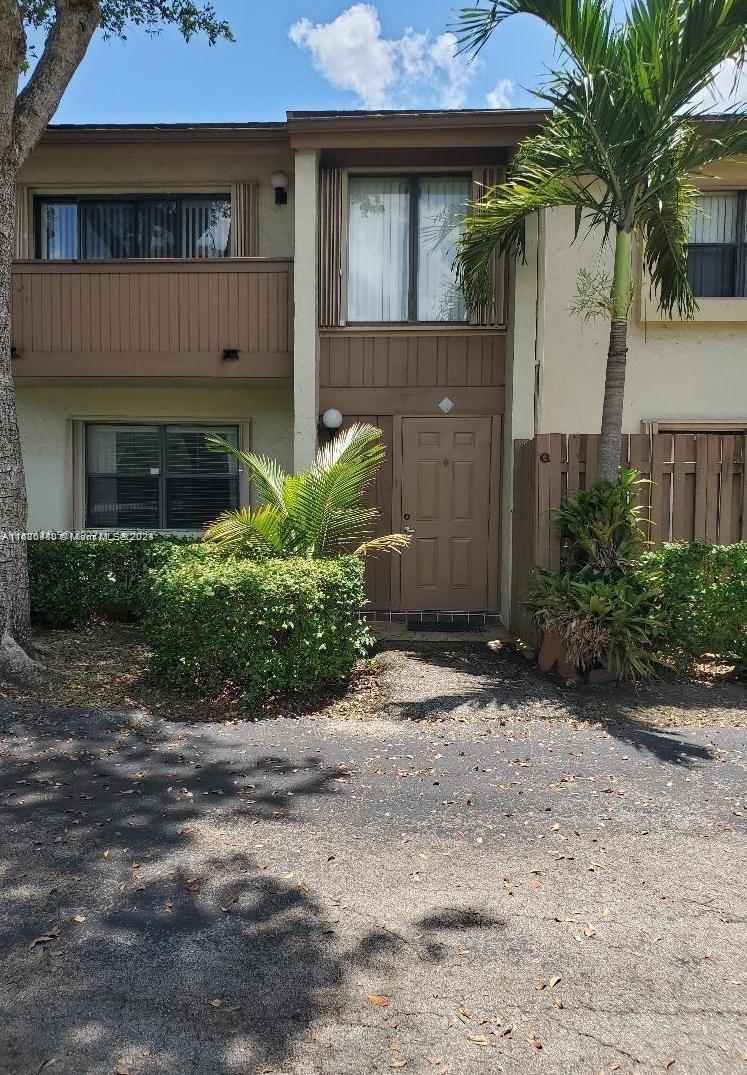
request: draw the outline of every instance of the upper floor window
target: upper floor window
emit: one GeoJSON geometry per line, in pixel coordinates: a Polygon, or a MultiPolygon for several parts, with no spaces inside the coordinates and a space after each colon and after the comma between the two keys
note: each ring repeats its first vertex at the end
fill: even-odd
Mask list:
{"type": "Polygon", "coordinates": [[[699,196],[691,220],[690,241],[688,247],[688,277],[696,295],[702,297],[724,297],[745,296],[747,292],[747,216],[746,209],[747,191],[708,193],[699,196]]]}
{"type": "Polygon", "coordinates": [[[467,310],[452,267],[472,186],[471,176],[351,176],[348,183],[349,201],[348,241],[347,318],[349,322],[462,322],[466,320],[467,310]]]}
{"type": "Polygon", "coordinates": [[[40,197],[36,199],[36,257],[44,259],[209,258],[228,256],[231,218],[229,195],[130,195],[110,197],[40,197]]]}

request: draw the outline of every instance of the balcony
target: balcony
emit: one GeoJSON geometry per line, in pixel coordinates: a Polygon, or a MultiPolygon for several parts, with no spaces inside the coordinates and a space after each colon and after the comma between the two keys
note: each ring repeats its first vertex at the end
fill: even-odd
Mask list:
{"type": "Polygon", "coordinates": [[[234,379],[291,377],[292,367],[292,260],[254,258],[250,259],[101,261],[16,261],[13,268],[13,318],[14,374],[16,378],[97,377],[173,377],[234,379]],[[223,358],[226,350],[238,351],[238,360],[223,358]]]}

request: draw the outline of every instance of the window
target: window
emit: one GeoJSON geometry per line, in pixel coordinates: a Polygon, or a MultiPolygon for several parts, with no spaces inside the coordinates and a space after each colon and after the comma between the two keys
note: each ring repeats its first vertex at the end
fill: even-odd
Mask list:
{"type": "Polygon", "coordinates": [[[231,208],[229,195],[149,196],[63,198],[41,197],[36,199],[36,257],[43,259],[210,258],[229,256],[231,208]]]}
{"type": "Polygon", "coordinates": [[[239,481],[237,462],[229,456],[207,450],[205,434],[216,433],[238,446],[238,427],[216,427],[181,425],[87,424],[85,442],[86,506],[86,526],[97,528],[156,529],[192,530],[201,528],[221,512],[238,506],[239,481]]]}
{"type": "Polygon", "coordinates": [[[702,297],[724,297],[745,296],[747,292],[747,222],[745,207],[746,191],[702,194],[697,200],[697,206],[692,215],[690,241],[688,249],[688,277],[696,295],[702,297]]]}
{"type": "Polygon", "coordinates": [[[468,314],[452,268],[466,207],[471,195],[471,176],[358,176],[349,178],[348,267],[348,320],[352,322],[464,321],[468,314]]]}

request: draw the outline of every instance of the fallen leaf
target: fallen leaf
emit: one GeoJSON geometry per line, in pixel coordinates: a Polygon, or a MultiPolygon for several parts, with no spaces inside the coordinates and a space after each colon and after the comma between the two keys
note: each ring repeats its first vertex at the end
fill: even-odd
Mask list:
{"type": "Polygon", "coordinates": [[[49,943],[52,941],[56,940],[60,932],[60,926],[55,926],[46,932],[35,938],[31,943],[30,948],[34,948],[35,946],[49,943]]]}
{"type": "Polygon", "coordinates": [[[209,1001],[211,1006],[217,1009],[222,1006],[222,998],[214,998],[209,1001]]]}
{"type": "Polygon", "coordinates": [[[488,1040],[485,1036],[481,1035],[471,1034],[468,1039],[473,1043],[480,1046],[488,1046],[488,1040]]]}
{"type": "Polygon", "coordinates": [[[673,1067],[675,1063],[675,1059],[673,1058],[664,1062],[664,1070],[669,1070],[673,1067]]]}
{"type": "Polygon", "coordinates": [[[537,1038],[533,1037],[528,1037],[527,1039],[530,1045],[534,1048],[538,1050],[542,1049],[542,1044],[537,1038]]]}
{"type": "Polygon", "coordinates": [[[555,1007],[560,1010],[564,1008],[564,1004],[557,996],[553,995],[552,997],[552,1001],[555,1007]]]}
{"type": "Polygon", "coordinates": [[[78,923],[82,923],[86,921],[85,916],[78,914],[73,916],[72,920],[78,923]]]}
{"type": "Polygon", "coordinates": [[[408,1061],[405,1059],[395,1059],[391,1061],[389,1066],[393,1068],[401,1068],[407,1065],[408,1061]]]}
{"type": "Polygon", "coordinates": [[[555,976],[550,978],[548,983],[550,988],[553,988],[559,984],[561,980],[561,976],[555,976]]]}
{"type": "Polygon", "coordinates": [[[371,994],[366,994],[367,998],[371,1004],[383,1008],[389,1007],[390,1002],[390,998],[386,996],[371,994]]]}

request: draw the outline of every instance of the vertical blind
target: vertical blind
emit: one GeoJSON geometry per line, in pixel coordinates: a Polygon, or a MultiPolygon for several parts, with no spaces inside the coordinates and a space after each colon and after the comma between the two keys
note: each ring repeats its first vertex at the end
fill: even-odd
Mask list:
{"type": "Polygon", "coordinates": [[[696,295],[703,297],[729,297],[745,293],[745,256],[747,244],[747,223],[744,192],[705,193],[699,197],[691,216],[688,250],[688,277],[696,295]]]}
{"type": "Polygon", "coordinates": [[[202,196],[159,196],[118,198],[39,198],[36,204],[37,256],[43,259],[104,259],[180,257],[190,259],[225,257],[229,255],[231,243],[231,199],[228,195],[202,196]]]}
{"type": "Polygon", "coordinates": [[[349,177],[347,315],[350,322],[464,321],[468,313],[452,267],[471,191],[471,177],[464,176],[349,177]]]}
{"type": "Polygon", "coordinates": [[[408,319],[409,274],[410,270],[409,237],[410,188],[406,178],[351,177],[349,181],[348,266],[348,319],[352,321],[403,321],[408,319]]]}
{"type": "Polygon", "coordinates": [[[207,450],[206,433],[218,433],[235,446],[239,443],[237,427],[159,425],[87,424],[85,443],[86,499],[86,526],[100,528],[199,530],[223,511],[238,506],[238,468],[234,458],[207,450]]]}
{"type": "Polygon", "coordinates": [[[464,321],[467,314],[466,305],[453,271],[453,264],[471,190],[471,178],[422,178],[418,185],[418,221],[417,318],[421,321],[464,321]]]}

